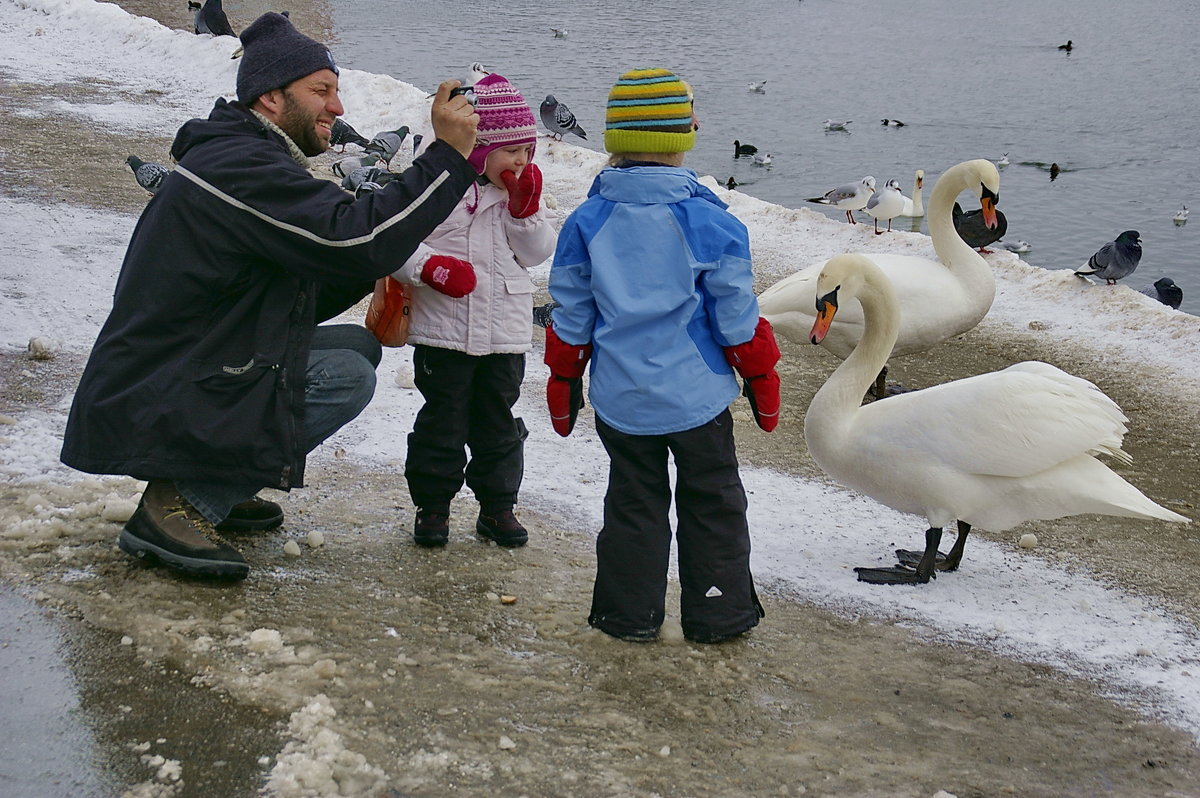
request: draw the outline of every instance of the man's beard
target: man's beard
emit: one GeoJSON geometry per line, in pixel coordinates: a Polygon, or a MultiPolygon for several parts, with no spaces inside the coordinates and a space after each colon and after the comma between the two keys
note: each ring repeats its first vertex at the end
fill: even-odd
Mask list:
{"type": "Polygon", "coordinates": [[[283,93],[284,105],[277,125],[291,138],[306,156],[316,156],[326,151],[329,145],[318,136],[316,129],[317,114],[310,114],[294,99],[291,93],[285,89],[283,93]]]}

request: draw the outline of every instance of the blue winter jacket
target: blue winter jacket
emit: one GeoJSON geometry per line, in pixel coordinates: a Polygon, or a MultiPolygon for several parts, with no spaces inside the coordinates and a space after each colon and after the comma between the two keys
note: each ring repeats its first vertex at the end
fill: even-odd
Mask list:
{"type": "Polygon", "coordinates": [[[749,242],[745,227],[690,169],[664,166],[605,168],[595,179],[586,201],[567,219],[560,234],[549,280],[550,293],[562,305],[553,311],[554,331],[565,344],[592,344],[589,397],[596,415],[609,425],[627,434],[654,435],[688,430],[711,421],[739,395],[739,385],[725,359],[722,348],[751,340],[760,314],[753,290],[749,242]]]}

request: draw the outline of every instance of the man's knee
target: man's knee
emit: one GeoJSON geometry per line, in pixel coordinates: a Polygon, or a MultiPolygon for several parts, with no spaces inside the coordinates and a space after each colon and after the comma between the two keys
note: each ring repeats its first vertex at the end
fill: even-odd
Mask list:
{"type": "Polygon", "coordinates": [[[312,351],[342,349],[352,351],[360,355],[374,368],[378,367],[382,357],[382,346],[373,334],[361,325],[347,324],[317,326],[314,331],[311,347],[312,351]]]}

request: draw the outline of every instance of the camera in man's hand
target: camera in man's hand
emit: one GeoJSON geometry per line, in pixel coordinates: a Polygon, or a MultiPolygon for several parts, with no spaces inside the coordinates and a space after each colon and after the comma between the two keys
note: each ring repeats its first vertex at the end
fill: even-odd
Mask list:
{"type": "Polygon", "coordinates": [[[473,107],[476,103],[476,96],[473,90],[473,87],[467,86],[460,86],[451,90],[449,96],[451,98],[461,95],[465,96],[466,99],[473,107]]]}

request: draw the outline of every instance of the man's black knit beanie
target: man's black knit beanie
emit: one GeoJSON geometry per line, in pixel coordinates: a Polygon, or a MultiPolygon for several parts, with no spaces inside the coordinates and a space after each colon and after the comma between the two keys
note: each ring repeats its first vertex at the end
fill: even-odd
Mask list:
{"type": "Polygon", "coordinates": [[[266,92],[283,87],[298,79],[327,68],[337,74],[338,70],[331,53],[324,45],[300,33],[287,18],[279,13],[265,13],[243,31],[240,37],[244,51],[238,71],[236,86],[238,100],[247,105],[266,92]]]}

